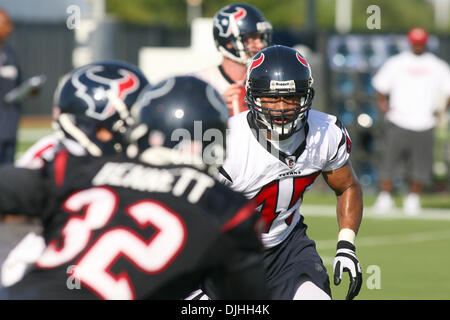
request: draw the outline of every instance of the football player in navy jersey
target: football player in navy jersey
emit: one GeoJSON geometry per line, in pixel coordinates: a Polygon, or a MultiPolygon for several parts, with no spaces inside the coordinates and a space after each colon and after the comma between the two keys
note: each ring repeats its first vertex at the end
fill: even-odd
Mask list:
{"type": "MultiPolygon", "coordinates": [[[[65,75],[61,79],[55,92],[53,108],[53,125],[55,129],[53,133],[42,138],[27,150],[17,162],[15,166],[32,169],[38,169],[43,167],[46,161],[52,161],[58,151],[64,149],[77,156],[99,156],[123,151],[121,145],[118,141],[122,140],[123,132],[129,124],[130,118],[129,111],[143,89],[149,84],[146,78],[138,68],[132,64],[116,60],[97,62],[82,66],[65,75]]],[[[1,286],[9,286],[20,280],[29,265],[35,262],[44,249],[44,241],[42,237],[34,232],[30,232],[11,250],[2,266],[1,275],[1,286]]]]}
{"type": "Polygon", "coordinates": [[[322,175],[326,182],[337,196],[337,216],[339,228],[336,257],[334,261],[334,282],[337,286],[341,281],[343,272],[349,272],[350,282],[347,299],[352,299],[359,294],[362,282],[361,267],[355,253],[355,238],[362,219],[363,204],[361,187],[350,163],[351,142],[347,130],[335,116],[311,109],[314,93],[311,69],[305,58],[296,50],[283,46],[271,46],[260,51],[253,59],[248,68],[246,87],[246,100],[250,110],[230,118],[226,161],[220,169],[220,178],[226,185],[254,200],[258,210],[268,224],[261,238],[266,248],[264,255],[268,287],[272,299],[331,299],[331,292],[327,272],[316,250],[314,241],[308,238],[303,216],[300,210],[304,194],[310,187],[318,176],[322,175]]]}
{"type": "MultiPolygon", "coordinates": [[[[65,134],[88,140],[79,143],[96,155],[74,156],[63,148],[40,169],[0,167],[0,212],[23,213],[41,218],[46,248],[33,267],[18,283],[0,290],[0,299],[181,299],[206,279],[212,279],[222,299],[266,299],[259,232],[262,225],[250,201],[214,180],[209,173],[222,161],[225,151],[223,142],[228,115],[226,106],[213,88],[204,82],[192,77],[171,78],[154,87],[142,90],[130,113],[119,97],[112,95],[99,84],[81,85],[78,80],[87,76],[99,80],[97,72],[72,72],[56,96],[61,106],[60,120],[65,134]],[[97,99],[106,98],[106,103],[99,104],[90,98],[91,91],[97,99]],[[94,128],[94,136],[86,135],[86,128],[94,128]],[[217,135],[217,139],[204,139],[203,133],[212,136],[217,135]],[[106,119],[110,119],[113,126],[102,126],[106,119]],[[127,148],[128,157],[118,151],[127,148]],[[199,123],[203,131],[197,133],[199,123]]],[[[125,72],[122,89],[132,91],[133,76],[125,72]]]]}

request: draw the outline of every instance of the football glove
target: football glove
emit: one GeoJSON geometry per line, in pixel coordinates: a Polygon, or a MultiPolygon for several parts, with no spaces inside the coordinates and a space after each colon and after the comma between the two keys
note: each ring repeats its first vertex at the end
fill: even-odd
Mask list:
{"type": "Polygon", "coordinates": [[[337,250],[333,265],[334,275],[334,284],[339,285],[341,281],[343,271],[348,272],[350,277],[350,284],[346,298],[346,300],[352,300],[356,296],[357,296],[361,288],[362,282],[362,270],[359,262],[356,256],[355,250],[355,246],[349,241],[342,240],[337,243],[337,250]]]}

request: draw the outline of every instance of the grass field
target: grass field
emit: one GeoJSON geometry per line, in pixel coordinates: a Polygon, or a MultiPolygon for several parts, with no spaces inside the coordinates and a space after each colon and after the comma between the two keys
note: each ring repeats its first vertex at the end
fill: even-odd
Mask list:
{"type": "MultiPolygon", "coordinates": [[[[356,242],[357,254],[363,269],[364,282],[358,299],[397,299],[401,300],[432,299],[450,299],[450,210],[430,211],[422,215],[414,218],[394,213],[390,216],[377,216],[370,213],[365,214],[356,242]]],[[[330,206],[319,207],[305,205],[302,209],[308,229],[308,236],[316,241],[317,248],[332,280],[332,265],[335,251],[337,232],[337,226],[334,207],[330,206]]],[[[348,285],[348,278],[337,287],[331,284],[334,299],[344,299],[348,285]]]]}
{"type": "MultiPolygon", "coordinates": [[[[450,299],[450,195],[446,193],[423,195],[422,202],[425,212],[416,217],[405,217],[399,208],[391,214],[382,216],[375,215],[369,210],[375,199],[375,195],[369,192],[364,195],[365,212],[364,217],[356,242],[357,251],[363,270],[363,284],[360,295],[356,299],[384,300],[389,299],[412,300],[419,299],[450,299]]],[[[322,258],[332,281],[332,265],[336,247],[337,227],[335,208],[336,198],[330,191],[324,192],[314,187],[305,196],[302,212],[305,217],[305,222],[308,226],[308,236],[316,241],[318,251],[322,258]]],[[[42,136],[51,132],[49,128],[42,125],[19,131],[18,155],[25,150],[42,136]]],[[[338,287],[331,283],[333,299],[344,299],[348,286],[348,277],[346,273],[344,279],[338,287]]],[[[401,207],[401,195],[395,195],[396,206],[401,207]]]]}

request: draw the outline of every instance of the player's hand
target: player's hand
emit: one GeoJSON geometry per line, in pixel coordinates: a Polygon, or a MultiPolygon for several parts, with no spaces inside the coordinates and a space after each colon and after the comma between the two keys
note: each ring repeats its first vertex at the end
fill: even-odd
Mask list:
{"type": "Polygon", "coordinates": [[[233,103],[232,102],[233,100],[238,98],[241,96],[242,92],[243,85],[235,83],[230,85],[229,86],[223,93],[223,98],[227,104],[233,103]]]}
{"type": "Polygon", "coordinates": [[[230,116],[232,116],[248,109],[244,99],[245,95],[245,87],[240,84],[232,84],[223,92],[223,99],[227,104],[230,112],[230,116]]]}
{"type": "Polygon", "coordinates": [[[355,250],[355,246],[349,241],[342,240],[338,242],[336,255],[333,266],[334,274],[334,284],[339,285],[341,281],[343,272],[345,271],[349,273],[350,279],[350,284],[346,298],[347,300],[351,300],[358,295],[361,288],[362,282],[362,270],[359,262],[356,256],[355,250]]]}

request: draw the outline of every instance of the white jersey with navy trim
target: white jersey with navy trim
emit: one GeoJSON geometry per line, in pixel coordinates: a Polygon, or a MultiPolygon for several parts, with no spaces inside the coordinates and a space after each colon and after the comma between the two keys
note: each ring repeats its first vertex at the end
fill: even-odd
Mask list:
{"type": "Polygon", "coordinates": [[[308,190],[319,174],[340,168],[347,162],[351,148],[351,141],[345,128],[335,116],[311,109],[305,129],[306,137],[293,154],[286,154],[277,150],[262,134],[258,135],[252,114],[248,111],[241,113],[229,119],[229,130],[227,138],[227,159],[220,170],[219,179],[234,190],[242,193],[248,198],[256,200],[258,210],[262,213],[268,225],[262,236],[263,243],[267,247],[273,247],[285,240],[300,218],[299,209],[301,205],[304,192],[308,190]]]}

